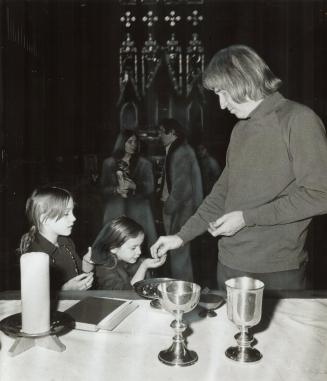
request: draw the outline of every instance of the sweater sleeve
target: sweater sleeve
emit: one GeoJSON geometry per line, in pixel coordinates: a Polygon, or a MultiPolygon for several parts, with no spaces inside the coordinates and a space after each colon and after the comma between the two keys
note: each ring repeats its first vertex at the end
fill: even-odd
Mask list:
{"type": "Polygon", "coordinates": [[[225,199],[227,187],[228,169],[227,165],[219,178],[213,187],[211,192],[204,200],[197,210],[195,214],[188,220],[177,234],[183,241],[185,243],[189,242],[194,238],[204,233],[208,228],[208,224],[214,221],[224,214],[225,199]]]}
{"type": "Polygon", "coordinates": [[[313,217],[313,216],[327,213],[327,145],[326,132],[321,121],[313,111],[305,109],[293,116],[289,123],[289,149],[293,165],[294,181],[289,187],[290,191],[285,195],[280,196],[273,200],[269,203],[255,208],[243,211],[244,219],[247,226],[285,224],[313,217]]]}

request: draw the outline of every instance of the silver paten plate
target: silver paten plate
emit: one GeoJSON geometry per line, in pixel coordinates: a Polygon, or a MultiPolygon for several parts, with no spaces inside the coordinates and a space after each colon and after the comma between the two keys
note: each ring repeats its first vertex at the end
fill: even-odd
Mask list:
{"type": "Polygon", "coordinates": [[[170,278],[149,278],[151,279],[147,279],[140,281],[136,282],[133,287],[139,296],[149,299],[157,299],[159,298],[158,289],[159,284],[169,281],[174,280],[170,278]]]}

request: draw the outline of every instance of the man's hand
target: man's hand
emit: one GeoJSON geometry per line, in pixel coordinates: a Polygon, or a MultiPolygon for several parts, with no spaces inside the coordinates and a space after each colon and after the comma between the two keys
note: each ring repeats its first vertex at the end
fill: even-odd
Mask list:
{"type": "Polygon", "coordinates": [[[215,237],[219,235],[228,236],[232,236],[240,230],[245,226],[245,222],[243,216],[243,211],[236,211],[225,214],[214,222],[210,222],[208,232],[215,237]]]}
{"type": "Polygon", "coordinates": [[[166,254],[169,250],[177,249],[183,245],[183,241],[179,236],[175,235],[172,235],[168,236],[162,236],[154,243],[150,249],[152,257],[155,258],[159,258],[166,254]]]}

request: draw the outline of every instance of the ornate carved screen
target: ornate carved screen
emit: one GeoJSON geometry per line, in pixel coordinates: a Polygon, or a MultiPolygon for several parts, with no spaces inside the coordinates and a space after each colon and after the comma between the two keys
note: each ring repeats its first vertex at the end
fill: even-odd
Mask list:
{"type": "Polygon", "coordinates": [[[205,54],[201,36],[203,21],[203,0],[120,0],[121,41],[119,54],[120,60],[120,92],[118,102],[120,117],[120,128],[133,128],[137,126],[147,135],[155,134],[159,120],[163,117],[173,117],[179,120],[188,130],[190,140],[201,134],[203,127],[203,109],[204,97],[201,84],[201,77],[204,67],[205,54]]]}

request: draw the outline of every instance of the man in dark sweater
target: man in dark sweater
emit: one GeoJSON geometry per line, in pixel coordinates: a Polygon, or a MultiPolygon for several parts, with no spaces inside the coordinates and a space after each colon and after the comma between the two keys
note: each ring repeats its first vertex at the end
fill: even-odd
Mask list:
{"type": "Polygon", "coordinates": [[[278,91],[282,83],[271,71],[265,62],[249,46],[235,45],[219,51],[212,59],[203,75],[204,86],[218,94],[221,109],[227,109],[240,120],[233,129],[227,154],[226,166],[221,176],[194,215],[185,223],[177,234],[172,236],[160,237],[151,250],[153,256],[160,256],[168,251],[181,246],[207,230],[214,236],[222,236],[219,242],[219,258],[217,276],[219,288],[224,288],[224,282],[229,278],[246,275],[262,280],[265,284],[266,289],[304,289],[306,285],[306,266],[308,259],[305,243],[309,225],[313,216],[327,213],[327,145],[326,132],[320,119],[312,110],[305,106],[286,99],[278,91]]]}

